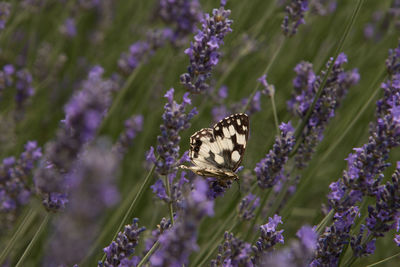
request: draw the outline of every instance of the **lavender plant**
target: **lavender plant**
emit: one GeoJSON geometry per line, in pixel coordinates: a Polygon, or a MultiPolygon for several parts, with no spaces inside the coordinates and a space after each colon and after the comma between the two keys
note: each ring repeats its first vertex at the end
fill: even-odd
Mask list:
{"type": "Polygon", "coordinates": [[[399,103],[399,47],[391,50],[385,71],[383,64],[387,49],[393,47],[398,37],[398,0],[366,1],[303,0],[269,1],[221,1],[218,7],[213,2],[196,0],[125,1],[99,0],[56,1],[25,0],[0,2],[0,224],[0,266],[11,266],[213,266],[365,266],[380,263],[394,265],[400,242],[398,231],[399,207],[399,103]],[[245,112],[250,117],[250,132],[237,183],[183,172],[177,166],[188,159],[189,137],[196,131],[235,113],[245,112]],[[343,168],[343,175],[336,181],[331,179],[343,168]],[[98,141],[115,140],[113,146],[98,141]],[[320,211],[323,202],[327,202],[322,215],[320,211]],[[371,121],[374,107],[376,118],[371,121]]]}

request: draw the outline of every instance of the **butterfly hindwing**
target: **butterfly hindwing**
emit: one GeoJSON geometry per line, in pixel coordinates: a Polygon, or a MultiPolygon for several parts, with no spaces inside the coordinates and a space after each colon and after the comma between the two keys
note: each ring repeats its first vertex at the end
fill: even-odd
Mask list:
{"type": "Polygon", "coordinates": [[[189,156],[195,167],[188,168],[200,175],[207,176],[214,176],[222,178],[229,178],[229,179],[237,177],[235,173],[234,173],[241,163],[247,142],[249,130],[249,121],[246,114],[235,114],[220,121],[213,126],[213,128],[205,128],[193,134],[190,139],[190,149],[189,156]]]}

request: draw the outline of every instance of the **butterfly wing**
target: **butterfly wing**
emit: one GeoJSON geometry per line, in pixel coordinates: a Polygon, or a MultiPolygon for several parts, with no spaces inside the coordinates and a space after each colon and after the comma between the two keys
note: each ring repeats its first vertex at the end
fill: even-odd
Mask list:
{"type": "Polygon", "coordinates": [[[249,130],[249,120],[247,115],[242,113],[238,113],[225,118],[214,125],[213,130],[213,135],[219,149],[218,153],[217,153],[215,158],[220,167],[235,172],[240,165],[242,161],[248,138],[249,130]]]}

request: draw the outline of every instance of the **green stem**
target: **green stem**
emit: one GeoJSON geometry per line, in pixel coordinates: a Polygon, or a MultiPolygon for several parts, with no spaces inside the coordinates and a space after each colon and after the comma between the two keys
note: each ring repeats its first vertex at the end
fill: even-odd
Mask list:
{"type": "Polygon", "coordinates": [[[296,130],[295,134],[296,144],[293,150],[290,155],[294,155],[298,148],[301,143],[299,139],[313,111],[316,104],[322,93],[327,81],[328,77],[332,70],[335,62],[339,54],[343,47],[344,43],[347,38],[352,27],[357,17],[362,5],[365,0],[359,0],[353,12],[349,22],[346,26],[344,33],[341,38],[334,54],[332,63],[329,66],[319,87],[316,95],[313,101],[300,125],[296,130]]]}
{"type": "Polygon", "coordinates": [[[371,267],[379,265],[395,258],[400,256],[400,252],[396,254],[387,258],[372,264],[365,266],[367,267],[371,267]]]}
{"type": "Polygon", "coordinates": [[[171,199],[172,198],[171,195],[170,184],[168,180],[168,176],[166,174],[165,176],[165,180],[167,195],[170,199],[170,200],[168,204],[170,216],[172,226],[173,224],[174,226],[174,218],[173,213],[174,215],[173,209],[173,205],[171,199]]]}
{"type": "Polygon", "coordinates": [[[153,245],[151,248],[141,260],[137,266],[137,267],[141,267],[149,258],[156,250],[159,246],[159,241],[157,240],[153,245]]]}
{"type": "MultiPolygon", "coordinates": [[[[278,47],[275,51],[275,52],[263,72],[262,75],[266,75],[269,71],[269,70],[275,61],[281,50],[283,46],[284,42],[285,39],[281,36],[280,35],[278,43],[279,41],[278,47]]],[[[256,87],[255,88],[250,95],[246,104],[242,110],[243,113],[247,110],[254,96],[259,89],[260,87],[260,83],[257,83],[256,87]]]]}
{"type": "MultiPolygon", "coordinates": [[[[131,204],[120,223],[112,239],[113,240],[115,239],[123,225],[125,224],[128,217],[132,212],[136,206],[138,202],[138,201],[144,193],[145,190],[155,169],[155,165],[153,165],[151,169],[147,175],[145,179],[141,185],[139,190],[135,197],[131,203],[131,204]]],[[[101,260],[103,262],[104,262],[106,255],[104,254],[101,260]]]]}
{"type": "Polygon", "coordinates": [[[316,231],[319,235],[322,234],[323,231],[325,227],[332,219],[334,214],[334,210],[332,209],[322,220],[317,226],[316,229],[316,231]]]}
{"type": "Polygon", "coordinates": [[[25,250],[23,254],[15,266],[16,267],[22,266],[21,265],[29,253],[33,246],[36,242],[40,236],[48,221],[49,221],[50,215],[51,214],[47,213],[41,224],[35,234],[33,238],[25,250]]]}
{"type": "Polygon", "coordinates": [[[276,108],[274,97],[275,96],[275,92],[271,92],[270,98],[271,98],[272,109],[273,111],[274,121],[278,137],[280,135],[279,122],[279,121],[276,108]]]}
{"type": "Polygon", "coordinates": [[[250,227],[245,238],[245,240],[249,240],[250,236],[251,236],[254,229],[254,227],[257,221],[260,216],[265,205],[270,194],[272,190],[273,189],[269,189],[268,192],[265,193],[262,199],[259,207],[256,213],[254,218],[253,219],[250,227]]]}
{"type": "Polygon", "coordinates": [[[106,116],[103,121],[101,126],[99,128],[98,132],[101,133],[107,125],[108,123],[112,118],[117,109],[117,108],[121,106],[121,102],[124,98],[138,73],[142,65],[140,65],[135,69],[133,71],[125,82],[122,88],[117,95],[115,99],[114,101],[113,99],[112,105],[106,116]]]}
{"type": "Polygon", "coordinates": [[[36,211],[31,210],[30,209],[24,218],[13,235],[7,245],[3,250],[0,255],[0,265],[1,267],[6,258],[8,254],[13,248],[17,240],[24,234],[28,227],[30,227],[32,222],[36,215],[36,211]]]}

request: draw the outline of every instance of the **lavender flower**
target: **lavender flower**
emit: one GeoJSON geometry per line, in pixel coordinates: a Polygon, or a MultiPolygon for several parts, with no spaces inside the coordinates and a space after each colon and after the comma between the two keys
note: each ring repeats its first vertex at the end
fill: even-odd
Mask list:
{"type": "Polygon", "coordinates": [[[10,14],[11,4],[6,2],[0,2],[0,30],[2,30],[6,27],[5,26],[10,14]]]}
{"type": "Polygon", "coordinates": [[[263,266],[267,267],[278,266],[290,267],[305,266],[309,266],[310,260],[315,252],[317,239],[317,235],[311,227],[307,226],[303,226],[296,234],[300,240],[292,241],[289,247],[268,254],[264,256],[263,261],[263,266]]]}
{"type": "Polygon", "coordinates": [[[254,170],[256,174],[258,181],[258,185],[263,189],[271,187],[275,185],[283,174],[284,169],[283,168],[288,159],[288,155],[294,147],[295,141],[293,135],[294,130],[290,122],[288,123],[281,123],[280,128],[280,136],[276,138],[275,143],[272,148],[269,152],[256,166],[254,170]]]}
{"type": "Polygon", "coordinates": [[[59,29],[62,34],[69,38],[75,37],[77,33],[76,25],[75,20],[74,18],[67,18],[64,22],[60,27],[60,29],[59,29]]]}
{"type": "Polygon", "coordinates": [[[315,1],[311,1],[310,4],[310,10],[311,12],[321,16],[325,16],[332,13],[336,10],[337,6],[337,1],[335,0],[319,0],[315,1]]]}
{"type": "Polygon", "coordinates": [[[152,266],[182,266],[182,264],[187,264],[190,254],[198,249],[196,242],[198,229],[201,219],[206,216],[213,216],[213,201],[208,200],[207,195],[208,188],[207,184],[203,179],[199,178],[194,181],[194,189],[180,204],[181,209],[177,213],[177,218],[173,227],[166,231],[159,237],[160,247],[150,258],[150,262],[152,266]]]}
{"type": "Polygon", "coordinates": [[[171,227],[171,220],[163,217],[160,222],[160,224],[158,224],[156,229],[152,231],[151,235],[152,236],[145,240],[145,248],[143,252],[143,255],[145,255],[153,246],[159,238],[161,234],[162,234],[171,227]]]}
{"type": "Polygon", "coordinates": [[[224,235],[224,240],[223,244],[218,246],[218,253],[215,260],[214,258],[211,262],[211,267],[233,266],[237,266],[250,267],[254,266],[252,259],[252,249],[250,244],[243,241],[237,238],[235,238],[233,234],[226,231],[224,235]]]}
{"type": "Polygon", "coordinates": [[[375,206],[368,206],[368,216],[365,221],[365,225],[362,225],[360,232],[357,236],[353,236],[351,242],[354,254],[357,257],[365,256],[373,253],[375,249],[375,242],[376,238],[381,237],[386,233],[392,229],[398,227],[398,221],[400,217],[400,162],[397,162],[397,167],[392,176],[392,182],[388,182],[384,185],[379,186],[376,192],[376,201],[375,206]],[[368,229],[366,236],[364,236],[365,229],[368,229]]]}
{"type": "Polygon", "coordinates": [[[166,41],[171,39],[172,32],[168,29],[161,29],[159,30],[149,31],[146,41],[138,41],[132,44],[129,49],[129,53],[122,53],[120,58],[118,61],[118,67],[124,75],[129,75],[142,63],[149,59],[154,53],[158,49],[164,45],[166,41]]]}
{"type": "MultiPolygon", "coordinates": [[[[343,172],[343,177],[336,182],[331,184],[331,192],[328,196],[331,207],[335,210],[334,225],[325,229],[325,233],[320,237],[318,251],[315,262],[319,264],[329,264],[336,263],[344,245],[349,242],[350,237],[349,233],[354,215],[347,219],[343,219],[343,214],[354,214],[354,211],[358,212],[358,208],[354,206],[366,195],[377,197],[377,209],[369,208],[369,217],[367,220],[367,227],[375,231],[378,236],[388,230],[387,219],[392,219],[385,209],[380,210],[383,204],[379,199],[384,196],[389,199],[393,197],[395,193],[384,193],[383,187],[379,187],[379,183],[382,178],[382,172],[389,166],[386,162],[391,149],[400,145],[400,114],[397,107],[400,105],[399,76],[398,64],[400,60],[399,47],[395,50],[391,50],[387,61],[386,61],[389,77],[382,85],[384,92],[383,98],[377,101],[376,116],[376,122],[370,124],[370,136],[367,143],[360,148],[354,148],[355,153],[351,153],[347,159],[348,165],[347,169],[343,172]],[[383,222],[377,224],[376,217],[383,222]],[[338,224],[342,226],[339,228],[333,228],[338,224]]],[[[363,231],[358,236],[352,238],[352,244],[354,249],[355,255],[361,256],[369,253],[373,251],[373,239],[368,240],[372,242],[361,243],[363,231]]],[[[387,190],[393,190],[393,188],[387,190]]]]}
{"type": "MultiPolygon", "coordinates": [[[[323,139],[323,132],[330,119],[335,116],[335,111],[339,106],[347,92],[349,87],[355,84],[359,81],[359,75],[356,69],[345,72],[342,65],[347,62],[347,58],[345,54],[341,53],[336,60],[332,70],[323,89],[322,93],[316,103],[306,126],[303,131],[301,136],[303,140],[299,147],[296,157],[296,166],[301,169],[306,167],[312,156],[318,143],[323,139]]],[[[295,91],[291,99],[288,103],[288,107],[291,112],[303,119],[304,119],[313,101],[323,77],[326,73],[322,72],[321,76],[316,76],[312,70],[312,65],[307,62],[302,62],[295,67],[297,76],[293,81],[295,91]]],[[[332,57],[327,64],[327,70],[332,61],[332,57]]]]}
{"type": "Polygon", "coordinates": [[[396,0],[393,0],[390,7],[385,10],[378,10],[373,13],[370,22],[367,23],[364,28],[364,37],[369,40],[372,40],[377,42],[384,38],[385,36],[393,26],[398,29],[400,22],[399,17],[400,19],[400,2],[396,0]]]}
{"type": "Polygon", "coordinates": [[[3,163],[0,166],[0,209],[1,225],[5,228],[10,227],[15,220],[19,212],[21,207],[28,203],[32,190],[30,187],[30,179],[32,175],[33,169],[42,156],[41,149],[35,141],[29,141],[25,146],[25,151],[21,153],[20,157],[16,160],[14,157],[10,157],[3,159],[3,163]]]}
{"type": "Polygon", "coordinates": [[[186,89],[193,93],[201,93],[210,88],[206,81],[211,75],[211,70],[218,62],[220,55],[218,50],[223,43],[223,40],[226,34],[232,31],[231,26],[232,20],[228,19],[231,10],[225,10],[222,1],[221,4],[221,8],[213,10],[212,15],[206,14],[202,20],[202,31],[199,30],[196,36],[194,37],[195,41],[191,43],[190,48],[186,49],[185,52],[190,58],[190,64],[188,68],[188,73],[182,74],[180,78],[182,83],[186,89]]]}
{"type": "Polygon", "coordinates": [[[153,190],[160,198],[169,202],[176,202],[175,196],[180,195],[179,191],[185,180],[183,176],[178,182],[174,183],[173,180],[176,176],[177,166],[183,162],[188,160],[187,154],[185,155],[179,160],[179,152],[180,148],[179,144],[181,138],[179,133],[190,126],[189,122],[197,112],[195,108],[194,108],[186,114],[186,109],[188,105],[191,105],[191,99],[188,97],[189,93],[186,93],[183,97],[183,101],[180,105],[173,99],[174,90],[172,87],[165,95],[169,102],[164,106],[163,123],[160,127],[162,133],[157,138],[158,143],[157,151],[159,158],[157,161],[152,153],[148,153],[147,158],[153,162],[156,166],[156,173],[161,176],[166,175],[173,190],[171,195],[167,196],[163,181],[159,180],[152,186],[153,190]],[[170,200],[173,196],[174,201],[170,200]]]}
{"type": "Polygon", "coordinates": [[[262,91],[262,93],[266,95],[273,96],[275,93],[275,89],[274,85],[268,83],[266,79],[268,75],[264,74],[258,80],[264,88],[262,91]]]}
{"type": "Polygon", "coordinates": [[[25,70],[20,70],[16,72],[16,77],[15,86],[17,91],[16,96],[17,107],[22,107],[28,98],[32,96],[34,94],[34,90],[31,84],[32,84],[32,76],[29,71],[25,70]]]}
{"type": "Polygon", "coordinates": [[[189,34],[194,33],[196,29],[196,24],[200,21],[202,17],[202,13],[200,4],[198,0],[160,0],[157,9],[157,13],[166,24],[171,24],[174,30],[173,36],[171,40],[176,44],[182,43],[183,39],[189,34]]]}
{"type": "Polygon", "coordinates": [[[250,193],[247,196],[242,199],[240,203],[238,208],[239,208],[238,212],[239,216],[242,220],[250,220],[255,216],[254,212],[255,210],[259,205],[259,198],[254,195],[250,193]]]}
{"type": "Polygon", "coordinates": [[[137,218],[134,218],[132,225],[126,225],[123,232],[119,232],[115,241],[114,241],[107,247],[103,249],[106,254],[106,258],[104,262],[99,261],[98,265],[99,267],[128,266],[136,266],[139,262],[139,258],[135,256],[131,257],[135,250],[135,247],[138,245],[140,234],[145,231],[145,227],[139,227],[137,218]]]}
{"type": "Polygon", "coordinates": [[[349,243],[349,239],[350,237],[349,232],[354,223],[357,216],[359,216],[359,211],[358,207],[354,206],[344,211],[335,213],[333,225],[326,227],[324,233],[318,238],[317,251],[316,255],[314,259],[311,264],[313,266],[337,266],[340,255],[344,246],[349,243]]]}
{"type": "Polygon", "coordinates": [[[120,135],[118,140],[114,146],[113,149],[115,151],[122,157],[126,152],[131,145],[137,134],[142,131],[143,127],[143,116],[141,115],[134,115],[125,121],[125,131],[120,135]]]}
{"type": "Polygon", "coordinates": [[[67,194],[66,190],[68,186],[65,180],[65,174],[69,172],[74,161],[81,150],[83,145],[93,139],[100,124],[111,102],[111,91],[114,90],[115,85],[111,80],[102,80],[103,69],[100,67],[94,67],[89,73],[89,78],[82,83],[82,90],[75,93],[65,107],[66,116],[62,126],[58,131],[55,140],[47,144],[45,152],[45,160],[35,174],[34,180],[36,189],[42,197],[44,206],[49,210],[56,211],[64,206],[67,201],[67,194]]]}
{"type": "Polygon", "coordinates": [[[88,147],[73,164],[72,169],[68,174],[66,178],[70,191],[68,207],[57,218],[54,223],[54,232],[49,240],[44,266],[58,266],[62,265],[69,266],[84,259],[91,245],[99,233],[101,225],[101,218],[107,208],[114,206],[119,200],[119,194],[115,182],[117,166],[117,159],[110,149],[109,145],[98,141],[97,144],[88,147]]]}
{"type": "Polygon", "coordinates": [[[284,239],[282,235],[283,230],[277,230],[278,225],[282,223],[281,217],[275,214],[272,219],[270,216],[268,223],[260,226],[260,236],[256,242],[256,243],[252,248],[255,254],[254,259],[255,264],[261,264],[261,259],[268,253],[272,251],[274,246],[278,243],[284,243],[284,239]]]}
{"type": "Polygon", "coordinates": [[[292,36],[296,34],[298,28],[301,24],[305,24],[305,20],[304,19],[305,13],[308,9],[308,1],[306,0],[291,0],[290,4],[289,4],[285,7],[285,11],[287,14],[284,18],[282,25],[283,33],[287,36],[292,36]]]}
{"type": "Polygon", "coordinates": [[[397,246],[400,246],[400,235],[395,235],[395,236],[394,240],[397,246]]]}

